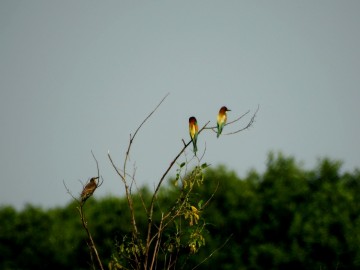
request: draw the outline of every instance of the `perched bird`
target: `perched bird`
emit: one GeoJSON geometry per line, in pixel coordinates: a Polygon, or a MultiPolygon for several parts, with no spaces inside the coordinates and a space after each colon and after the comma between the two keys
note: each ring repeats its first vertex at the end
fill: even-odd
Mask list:
{"type": "Polygon", "coordinates": [[[96,181],[99,177],[94,177],[90,179],[89,183],[87,183],[83,190],[81,194],[81,201],[84,202],[93,194],[98,185],[96,181]]]}
{"type": "Polygon", "coordinates": [[[198,130],[198,126],[196,118],[192,116],[192,117],[189,118],[189,132],[193,145],[193,150],[196,156],[197,148],[197,144],[198,130]]]}
{"type": "Polygon", "coordinates": [[[222,132],[223,129],[225,125],[227,120],[227,116],[226,112],[232,110],[230,110],[225,106],[223,106],[219,111],[218,115],[217,116],[217,138],[219,137],[222,132]]]}

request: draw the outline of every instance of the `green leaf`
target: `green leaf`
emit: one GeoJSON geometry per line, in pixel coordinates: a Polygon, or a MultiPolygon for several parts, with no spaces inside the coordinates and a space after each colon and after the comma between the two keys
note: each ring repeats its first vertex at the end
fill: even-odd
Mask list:
{"type": "Polygon", "coordinates": [[[210,166],[206,163],[203,163],[201,166],[202,169],[209,167],[210,166]]]}

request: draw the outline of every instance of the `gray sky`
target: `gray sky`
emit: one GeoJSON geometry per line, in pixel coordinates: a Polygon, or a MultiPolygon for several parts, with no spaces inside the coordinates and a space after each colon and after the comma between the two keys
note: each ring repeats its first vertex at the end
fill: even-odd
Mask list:
{"type": "MultiPolygon", "coordinates": [[[[233,136],[223,136],[217,139],[214,133],[206,132],[199,137],[199,150],[207,149],[204,160],[212,165],[223,164],[243,177],[252,167],[261,172],[265,169],[266,156],[269,151],[282,151],[287,155],[293,155],[308,168],[315,166],[317,158],[327,156],[344,161],[344,169],[351,171],[360,165],[359,87],[360,83],[360,1],[157,1],[147,2],[125,1],[16,1],[4,0],[0,2],[0,124],[1,128],[0,157],[1,178],[0,203],[21,207],[27,202],[46,207],[63,205],[71,200],[63,186],[64,179],[75,195],[81,191],[80,179],[84,181],[96,174],[96,167],[90,151],[95,152],[105,182],[95,195],[123,194],[123,188],[107,158],[108,149],[117,165],[121,166],[130,135],[167,92],[171,93],[164,103],[139,133],[133,148],[129,170],[136,166],[136,178],[139,184],[148,183],[152,187],[181,148],[183,139],[188,140],[188,117],[195,115],[200,126],[210,120],[214,126],[217,112],[223,104],[230,108],[229,121],[250,109],[253,113],[259,103],[260,109],[253,128],[233,136]]],[[[225,128],[224,132],[238,129],[245,125],[245,121],[225,128]]],[[[186,155],[191,159],[191,148],[186,155]]]]}

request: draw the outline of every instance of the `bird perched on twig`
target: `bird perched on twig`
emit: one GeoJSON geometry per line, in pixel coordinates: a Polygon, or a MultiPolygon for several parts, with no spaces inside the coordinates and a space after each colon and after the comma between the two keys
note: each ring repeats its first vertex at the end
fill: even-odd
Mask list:
{"type": "Polygon", "coordinates": [[[223,129],[227,121],[227,116],[226,111],[232,111],[225,106],[223,106],[219,111],[218,115],[217,116],[217,138],[219,137],[222,132],[223,129]]]}
{"type": "Polygon", "coordinates": [[[98,185],[99,184],[95,181],[100,177],[92,177],[89,182],[85,185],[81,194],[81,201],[84,202],[93,194],[98,185]]]}
{"type": "Polygon", "coordinates": [[[197,148],[197,144],[198,130],[198,126],[196,118],[192,116],[192,117],[189,118],[189,132],[193,145],[193,150],[196,156],[197,148]]]}

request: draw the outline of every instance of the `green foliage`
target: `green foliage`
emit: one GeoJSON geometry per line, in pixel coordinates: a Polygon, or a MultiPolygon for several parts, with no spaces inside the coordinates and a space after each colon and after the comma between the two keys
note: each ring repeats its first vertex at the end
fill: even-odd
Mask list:
{"type": "Polygon", "coordinates": [[[5,207],[1,209],[0,214],[1,221],[0,234],[1,251],[0,266],[1,269],[12,269],[16,268],[25,269],[30,269],[38,267],[40,265],[44,268],[51,268],[54,261],[53,255],[55,251],[54,247],[50,243],[50,232],[51,230],[48,225],[50,222],[50,217],[46,212],[39,208],[33,207],[28,205],[22,212],[16,213],[12,207],[5,207]]]}
{"type": "MultiPolygon", "coordinates": [[[[159,255],[158,268],[169,262],[171,256],[180,255],[177,262],[178,269],[186,263],[188,270],[206,260],[196,269],[360,269],[360,171],[341,173],[341,162],[328,159],[319,160],[317,166],[310,170],[305,169],[291,157],[286,157],[280,154],[270,154],[267,161],[267,168],[263,174],[252,170],[242,180],[233,172],[222,166],[208,169],[206,165],[193,168],[188,174],[185,165],[178,167],[178,175],[159,191],[154,212],[154,230],[162,218],[169,213],[163,224],[167,226],[162,235],[159,255]],[[231,236],[230,240],[220,249],[224,242],[231,236]]],[[[71,203],[65,207],[46,210],[30,206],[20,211],[5,206],[0,209],[0,269],[91,269],[91,263],[86,242],[86,236],[77,213],[75,204],[71,203]]],[[[100,200],[91,197],[86,203],[85,212],[89,227],[106,266],[111,264],[112,269],[119,269],[127,263],[121,255],[142,254],[143,242],[131,242],[131,230],[130,215],[126,198],[107,197],[100,200]]],[[[134,194],[134,206],[140,237],[144,237],[147,227],[148,216],[142,207],[151,201],[151,193],[145,188],[134,194]]]]}
{"type": "MultiPolygon", "coordinates": [[[[139,262],[143,263],[146,259],[146,244],[150,243],[151,252],[149,258],[149,265],[156,260],[156,268],[176,269],[177,265],[185,264],[189,256],[196,254],[200,248],[205,245],[205,239],[203,235],[205,224],[201,218],[202,212],[202,199],[198,197],[198,193],[194,192],[195,188],[201,188],[204,183],[204,170],[208,167],[205,163],[195,167],[187,175],[184,162],[178,166],[176,177],[172,182],[172,186],[161,189],[156,199],[155,213],[153,217],[153,229],[154,233],[150,235],[150,241],[146,239],[148,228],[145,223],[138,224],[139,235],[134,238],[129,234],[124,236],[121,242],[117,245],[117,249],[110,264],[110,269],[139,269],[139,262]]],[[[140,217],[139,213],[146,213],[147,209],[146,207],[141,208],[141,202],[144,206],[149,205],[150,199],[141,192],[141,196],[138,196],[138,203],[135,199],[134,205],[139,206],[135,211],[137,221],[147,221],[146,216],[140,217]]]]}

